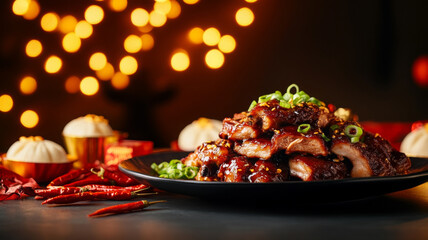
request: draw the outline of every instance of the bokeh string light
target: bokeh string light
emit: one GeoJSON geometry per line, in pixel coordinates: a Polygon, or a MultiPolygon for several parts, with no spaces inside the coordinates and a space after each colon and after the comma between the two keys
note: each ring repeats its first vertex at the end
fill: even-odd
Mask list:
{"type": "MultiPolygon", "coordinates": [[[[25,47],[26,57],[44,60],[43,68],[48,75],[55,74],[59,77],[66,72],[59,74],[65,65],[69,68],[67,57],[62,54],[74,54],[80,51],[87,42],[83,41],[92,37],[97,30],[97,25],[101,25],[111,12],[116,12],[125,16],[135,31],[130,33],[125,33],[123,44],[124,55],[119,59],[109,59],[105,52],[94,52],[88,55],[87,59],[88,63],[87,67],[93,76],[71,76],[63,78],[65,91],[70,94],[80,93],[87,96],[92,96],[98,93],[101,86],[99,81],[109,81],[114,89],[121,90],[128,88],[134,74],[142,69],[141,64],[145,56],[139,56],[152,49],[157,45],[154,32],[163,27],[171,20],[178,18],[182,13],[182,6],[192,7],[200,2],[199,0],[154,0],[152,8],[145,6],[134,6],[131,10],[127,0],[109,0],[89,2],[81,14],[63,15],[56,13],[61,11],[57,9],[49,12],[36,0],[14,0],[11,9],[14,14],[27,20],[39,21],[40,28],[48,34],[59,34],[60,45],[64,51],[60,52],[50,52],[44,49],[50,47],[40,38],[28,38],[25,47]]],[[[236,49],[237,43],[235,37],[230,34],[224,34],[216,25],[205,28],[198,26],[193,26],[186,30],[187,40],[190,44],[198,45],[202,48],[206,48],[204,62],[208,69],[219,69],[225,64],[225,54],[230,54],[236,49]]],[[[172,46],[169,62],[172,72],[182,72],[191,69],[191,58],[189,52],[193,49],[185,49],[189,46],[185,44],[181,46],[172,46]]],[[[235,19],[230,19],[242,27],[249,27],[254,21],[254,14],[248,5],[240,8],[231,10],[231,16],[235,10],[235,19]]],[[[20,79],[19,90],[23,95],[30,95],[37,91],[38,83],[34,77],[27,76],[20,79]]],[[[35,127],[39,123],[38,114],[32,110],[24,115],[34,116],[28,119],[24,123],[21,116],[21,124],[28,128],[35,127]]],[[[1,97],[0,107],[2,112],[11,111],[13,104],[12,98],[4,93],[1,97]]],[[[246,0],[242,4],[254,3],[258,0],[246,0]]],[[[86,74],[84,70],[80,69],[73,74],[86,74]]]]}

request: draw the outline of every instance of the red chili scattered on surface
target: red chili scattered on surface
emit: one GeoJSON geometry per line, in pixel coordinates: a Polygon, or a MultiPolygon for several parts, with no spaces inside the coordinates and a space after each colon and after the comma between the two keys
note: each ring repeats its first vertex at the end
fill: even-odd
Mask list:
{"type": "Polygon", "coordinates": [[[147,200],[143,200],[141,201],[135,202],[117,205],[104,208],[98,210],[88,215],[90,217],[98,216],[102,215],[111,214],[115,214],[129,212],[140,210],[141,210],[151,205],[158,203],[166,202],[165,200],[161,200],[157,201],[149,202],[147,200]]]}
{"type": "Polygon", "coordinates": [[[109,179],[102,179],[99,177],[95,175],[90,175],[88,177],[78,181],[72,182],[63,186],[68,187],[75,187],[87,185],[93,184],[108,185],[114,185],[114,182],[109,179]]]}
{"type": "Polygon", "coordinates": [[[83,169],[75,169],[71,170],[67,173],[63,175],[56,178],[50,182],[47,186],[47,187],[54,186],[61,186],[68,183],[77,178],[83,174],[84,174],[90,171],[87,169],[81,168],[83,169]]]}
{"type": "Polygon", "coordinates": [[[131,191],[144,190],[148,190],[150,187],[144,184],[139,184],[131,186],[123,187],[119,186],[105,185],[91,184],[93,185],[87,185],[82,187],[87,189],[90,191],[104,192],[108,192],[120,190],[127,190],[131,191]]]}
{"type": "Polygon", "coordinates": [[[134,197],[141,196],[152,195],[157,193],[138,193],[139,191],[132,192],[127,190],[119,190],[114,192],[85,192],[63,195],[61,195],[47,199],[41,204],[64,204],[73,203],[81,201],[104,200],[128,200],[134,197]]]}
{"type": "Polygon", "coordinates": [[[115,181],[118,185],[123,186],[130,186],[138,184],[139,183],[135,180],[129,177],[125,174],[117,170],[112,171],[104,168],[102,167],[100,167],[100,168],[97,172],[94,168],[90,170],[99,177],[103,179],[106,178],[115,181]]]}
{"type": "Polygon", "coordinates": [[[64,195],[78,193],[83,192],[88,190],[82,187],[64,187],[60,186],[58,187],[53,187],[45,189],[36,189],[35,192],[37,196],[42,197],[42,199],[44,199],[54,197],[60,195],[64,195]]]}

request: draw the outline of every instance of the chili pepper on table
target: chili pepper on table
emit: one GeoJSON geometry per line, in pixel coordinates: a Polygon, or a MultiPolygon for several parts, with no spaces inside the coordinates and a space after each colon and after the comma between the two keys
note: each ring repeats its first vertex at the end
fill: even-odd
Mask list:
{"type": "Polygon", "coordinates": [[[80,193],[88,191],[97,192],[112,192],[124,190],[131,191],[142,191],[147,190],[151,188],[146,185],[142,184],[135,185],[133,186],[125,187],[106,185],[90,184],[92,185],[87,185],[79,187],[66,187],[62,186],[54,187],[43,189],[36,189],[35,192],[37,196],[37,199],[44,199],[51,198],[56,196],[76,193],[80,193]]]}
{"type": "Polygon", "coordinates": [[[90,170],[99,177],[103,179],[106,178],[115,181],[118,185],[123,186],[130,186],[138,184],[138,183],[135,179],[131,178],[118,170],[114,170],[114,171],[106,169],[102,167],[100,167],[100,168],[97,172],[94,168],[90,170]]]}
{"type": "Polygon", "coordinates": [[[126,190],[121,190],[113,192],[85,192],[63,195],[61,195],[47,199],[41,204],[64,204],[73,203],[81,201],[102,200],[128,200],[134,197],[141,196],[151,195],[157,193],[138,193],[141,191],[133,191],[133,192],[126,190]]]}
{"type": "Polygon", "coordinates": [[[87,185],[82,187],[88,189],[88,191],[110,192],[112,191],[123,190],[135,191],[140,190],[148,190],[150,187],[144,184],[140,184],[129,186],[124,187],[118,186],[106,185],[90,184],[92,185],[87,185]]]}
{"type": "Polygon", "coordinates": [[[110,185],[114,185],[115,182],[109,179],[104,178],[104,179],[101,178],[95,175],[91,175],[81,180],[69,183],[63,186],[68,187],[75,187],[87,185],[91,184],[110,185]]]}
{"type": "Polygon", "coordinates": [[[66,184],[79,177],[83,174],[87,173],[90,171],[87,169],[84,168],[80,169],[73,169],[71,170],[67,173],[56,178],[50,182],[47,186],[47,187],[56,186],[60,186],[66,184]]]}
{"type": "Polygon", "coordinates": [[[117,205],[112,206],[100,209],[88,215],[90,217],[98,216],[102,215],[111,214],[115,214],[129,212],[140,210],[141,210],[151,205],[158,203],[166,202],[165,200],[161,200],[157,201],[149,202],[146,200],[141,200],[141,201],[123,204],[117,205]]]}
{"type": "Polygon", "coordinates": [[[36,189],[35,192],[38,197],[39,195],[38,199],[44,199],[54,197],[60,195],[64,195],[77,193],[84,192],[85,190],[85,188],[79,187],[63,187],[59,186],[61,187],[54,187],[43,189],[36,189]]]}

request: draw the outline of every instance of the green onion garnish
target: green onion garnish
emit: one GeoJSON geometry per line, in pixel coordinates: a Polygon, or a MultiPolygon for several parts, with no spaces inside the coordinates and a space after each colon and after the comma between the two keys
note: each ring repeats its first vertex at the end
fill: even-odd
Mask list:
{"type": "Polygon", "coordinates": [[[351,125],[346,126],[344,130],[345,134],[350,138],[352,143],[354,143],[359,142],[360,138],[360,137],[363,133],[363,131],[361,127],[354,125],[351,124],[351,125]]]}
{"type": "Polygon", "coordinates": [[[198,173],[199,169],[198,167],[191,166],[187,166],[177,159],[172,159],[169,163],[167,162],[163,162],[158,165],[155,163],[152,164],[151,167],[161,178],[182,179],[194,179],[198,173]]]}
{"type": "Polygon", "coordinates": [[[323,133],[322,132],[321,136],[324,140],[324,141],[328,142],[331,140],[323,133]]]}
{"type": "Polygon", "coordinates": [[[280,102],[280,106],[284,108],[290,108],[298,104],[303,103],[310,103],[314,104],[318,106],[325,106],[325,104],[321,101],[313,97],[311,97],[306,93],[303,91],[299,91],[299,87],[295,84],[291,84],[287,89],[287,91],[283,96],[280,91],[276,91],[273,93],[265,95],[260,96],[257,101],[252,101],[252,102],[248,110],[249,111],[253,109],[258,103],[262,103],[275,99],[279,101],[280,102]],[[291,92],[294,88],[295,92],[293,93],[291,92]]]}
{"type": "Polygon", "coordinates": [[[297,132],[301,133],[306,134],[311,128],[310,124],[300,124],[298,127],[297,132]]]}
{"type": "Polygon", "coordinates": [[[330,129],[334,131],[335,130],[339,128],[340,127],[336,124],[335,124],[331,126],[330,125],[330,129]]]}

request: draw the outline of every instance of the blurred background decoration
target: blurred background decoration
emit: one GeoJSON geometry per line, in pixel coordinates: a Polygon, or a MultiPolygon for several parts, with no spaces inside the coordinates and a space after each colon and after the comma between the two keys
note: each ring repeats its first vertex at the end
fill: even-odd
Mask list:
{"type": "Polygon", "coordinates": [[[391,122],[410,122],[428,119],[428,48],[427,1],[370,1],[226,0],[66,0],[60,1],[38,0],[7,0],[2,3],[0,10],[1,37],[0,42],[0,152],[5,150],[21,136],[39,135],[62,144],[61,130],[71,119],[91,113],[104,116],[115,130],[127,132],[130,139],[153,140],[156,147],[166,147],[177,138],[181,130],[195,119],[205,117],[222,120],[236,112],[245,111],[255,97],[277,90],[283,91],[294,82],[311,95],[337,106],[351,108],[364,121],[391,122]]]}

